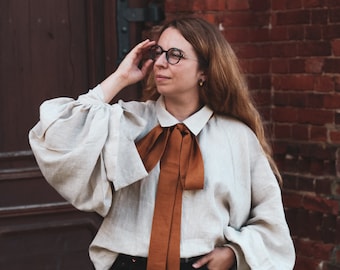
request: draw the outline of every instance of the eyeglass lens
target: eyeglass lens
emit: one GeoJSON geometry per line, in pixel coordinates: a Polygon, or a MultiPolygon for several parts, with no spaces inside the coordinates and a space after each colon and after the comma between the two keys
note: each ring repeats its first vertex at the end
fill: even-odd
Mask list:
{"type": "Polygon", "coordinates": [[[150,57],[153,61],[155,61],[165,52],[166,59],[168,63],[173,65],[178,63],[183,57],[183,55],[182,51],[176,48],[171,48],[168,50],[167,51],[163,50],[163,48],[158,45],[154,46],[150,49],[151,54],[150,57]]]}

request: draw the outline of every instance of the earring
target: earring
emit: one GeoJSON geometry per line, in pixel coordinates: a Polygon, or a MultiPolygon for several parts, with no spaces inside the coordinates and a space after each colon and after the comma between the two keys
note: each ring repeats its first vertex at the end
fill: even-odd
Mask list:
{"type": "Polygon", "coordinates": [[[204,84],[204,82],[201,78],[198,83],[201,88],[204,84]]]}

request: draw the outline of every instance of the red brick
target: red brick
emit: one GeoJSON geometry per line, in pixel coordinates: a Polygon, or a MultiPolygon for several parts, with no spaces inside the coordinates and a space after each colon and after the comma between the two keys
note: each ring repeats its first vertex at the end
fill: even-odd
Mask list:
{"type": "Polygon", "coordinates": [[[315,190],[316,194],[332,195],[331,194],[332,189],[331,188],[333,181],[329,179],[316,179],[315,182],[315,190]]]}
{"type": "Polygon", "coordinates": [[[295,123],[297,120],[297,109],[291,108],[274,108],[272,113],[273,115],[273,120],[278,122],[295,123]]]}
{"type": "MultiPolygon", "coordinates": [[[[297,178],[295,176],[291,175],[287,175],[283,173],[282,172],[283,180],[283,187],[286,193],[287,192],[296,191],[297,189],[297,178]]],[[[298,208],[293,208],[296,209],[298,208]]],[[[297,230],[297,225],[296,228],[297,230]]]]}
{"type": "Polygon", "coordinates": [[[263,53],[260,46],[259,46],[255,44],[242,44],[244,45],[239,45],[234,47],[235,52],[239,58],[256,58],[260,57],[263,53]]]}
{"type": "Polygon", "coordinates": [[[270,90],[272,85],[271,82],[271,74],[264,74],[260,75],[261,77],[261,88],[269,90],[269,88],[270,90]]]}
{"type": "Polygon", "coordinates": [[[324,71],[328,73],[340,73],[340,59],[325,59],[325,66],[324,71]]]}
{"type": "MultiPolygon", "coordinates": [[[[207,0],[200,0],[203,2],[200,10],[209,11],[224,11],[226,7],[226,4],[224,0],[213,0],[215,1],[207,0]]],[[[200,1],[195,1],[197,0],[193,1],[194,4],[200,1]]]]}
{"type": "Polygon", "coordinates": [[[335,215],[331,215],[327,214],[323,216],[321,231],[322,238],[323,242],[328,243],[333,243],[334,245],[336,238],[335,230],[336,226],[336,217],[335,215]]]}
{"type": "Polygon", "coordinates": [[[310,135],[310,139],[313,141],[318,141],[323,142],[327,141],[328,138],[327,137],[328,132],[327,128],[323,127],[312,126],[311,128],[310,135]]]}
{"type": "Polygon", "coordinates": [[[266,90],[259,90],[253,93],[253,98],[257,106],[266,106],[270,105],[271,99],[271,95],[270,91],[266,90]]]}
{"type": "Polygon", "coordinates": [[[313,174],[311,175],[321,176],[323,175],[324,169],[324,162],[322,160],[314,159],[310,159],[310,164],[309,173],[313,174]]]}
{"type": "Polygon", "coordinates": [[[201,15],[202,18],[209,22],[213,24],[216,22],[216,15],[212,13],[205,13],[201,15]]]}
{"type": "Polygon", "coordinates": [[[330,111],[321,110],[315,109],[299,109],[297,113],[299,123],[313,124],[317,125],[332,124],[334,121],[334,113],[330,111]]]}
{"type": "Polygon", "coordinates": [[[269,14],[248,13],[242,12],[232,12],[223,16],[222,21],[223,19],[223,24],[225,27],[240,26],[245,26],[249,27],[249,25],[256,26],[261,26],[268,25],[269,21],[269,14]]]}
{"type": "Polygon", "coordinates": [[[324,99],[325,95],[319,94],[308,94],[310,95],[306,96],[307,102],[307,106],[310,108],[320,108],[322,109],[324,105],[324,99]]]}
{"type": "Polygon", "coordinates": [[[289,40],[304,40],[304,27],[301,25],[293,25],[288,27],[288,36],[289,40]]]}
{"type": "Polygon", "coordinates": [[[225,27],[225,35],[228,42],[233,43],[247,42],[249,41],[249,37],[248,32],[249,34],[249,28],[237,28],[225,27]]]}
{"type": "MultiPolygon", "coordinates": [[[[324,162],[324,175],[336,175],[336,165],[335,161],[331,160],[327,160],[325,161],[324,162]]],[[[327,141],[329,141],[328,139],[327,141]]]]}
{"type": "Polygon", "coordinates": [[[308,140],[309,138],[309,131],[308,126],[300,125],[293,125],[292,130],[292,138],[296,140],[308,140]]]}
{"type": "Polygon", "coordinates": [[[338,182],[336,182],[332,187],[332,194],[337,195],[335,196],[339,196],[340,194],[340,183],[338,182]]]}
{"type": "Polygon", "coordinates": [[[313,90],[314,86],[314,78],[313,76],[303,75],[289,75],[285,76],[275,76],[273,79],[273,86],[278,90],[313,90]]]}
{"type": "Polygon", "coordinates": [[[308,235],[310,239],[310,240],[319,241],[322,239],[321,233],[320,230],[322,223],[322,219],[323,215],[322,213],[309,211],[308,218],[309,219],[305,222],[308,222],[308,225],[306,229],[308,230],[308,235]]]}
{"type": "Polygon", "coordinates": [[[291,133],[291,126],[289,125],[283,124],[275,124],[274,127],[274,132],[275,138],[282,139],[286,138],[290,138],[292,136],[291,133]]]}
{"type": "MultiPolygon", "coordinates": [[[[322,75],[324,76],[316,76],[314,77],[315,81],[314,89],[315,91],[326,92],[333,92],[335,87],[335,83],[332,77],[333,76],[322,75]]],[[[340,81],[338,82],[340,83],[340,81]]],[[[340,84],[339,85],[340,88],[340,84]]]]}
{"type": "Polygon", "coordinates": [[[331,54],[331,47],[329,42],[314,41],[312,42],[303,42],[298,44],[298,52],[299,56],[330,56],[331,54]]]}
{"type": "MultiPolygon", "coordinates": [[[[336,244],[338,244],[339,246],[340,242],[340,216],[338,216],[336,222],[337,224],[335,230],[336,228],[336,244]]],[[[338,262],[340,262],[340,250],[338,250],[336,256],[337,263],[338,262]]]]}
{"type": "Polygon", "coordinates": [[[309,143],[310,144],[299,145],[298,150],[299,155],[303,157],[311,157],[322,160],[335,160],[336,147],[327,147],[323,144],[309,143]]]}
{"type": "Polygon", "coordinates": [[[340,39],[336,39],[331,42],[333,55],[336,56],[340,56],[340,39]]]}
{"type": "Polygon", "coordinates": [[[272,10],[278,11],[276,10],[285,10],[286,8],[286,2],[284,1],[272,1],[272,8],[271,6],[272,10]]]}
{"type": "Polygon", "coordinates": [[[303,195],[300,194],[295,192],[284,192],[283,195],[283,201],[286,207],[293,208],[301,208],[302,206],[303,199],[303,195]]]}
{"type": "Polygon", "coordinates": [[[171,0],[167,0],[165,3],[165,8],[167,11],[168,12],[188,11],[191,11],[192,9],[192,2],[190,1],[181,1],[171,0]]]}
{"type": "Polygon", "coordinates": [[[340,8],[333,8],[335,9],[330,9],[329,12],[329,17],[330,23],[333,23],[340,22],[340,8]]]}
{"type": "Polygon", "coordinates": [[[310,14],[308,10],[296,10],[298,11],[293,11],[279,12],[277,15],[277,24],[280,25],[288,25],[305,24],[309,24],[310,20],[310,14]]]}
{"type": "Polygon", "coordinates": [[[334,75],[333,79],[332,77],[334,84],[334,89],[336,92],[340,92],[340,76],[338,75],[334,75]]]}
{"type": "Polygon", "coordinates": [[[271,56],[274,57],[294,57],[298,56],[298,45],[294,43],[290,43],[288,42],[286,43],[272,44],[271,49],[271,56]]]}
{"type": "Polygon", "coordinates": [[[323,36],[324,40],[331,40],[340,37],[340,29],[339,24],[334,24],[330,25],[328,24],[323,26],[323,36]]]}
{"type": "Polygon", "coordinates": [[[297,221],[298,227],[297,234],[300,236],[298,237],[309,238],[308,231],[309,230],[306,230],[305,224],[308,220],[309,216],[309,211],[304,210],[306,209],[299,208],[297,212],[297,221]]]}
{"type": "Polygon", "coordinates": [[[251,8],[252,10],[257,11],[265,11],[270,9],[271,5],[271,1],[269,0],[252,0],[251,2],[250,0],[251,8]]]}
{"type": "MultiPolygon", "coordinates": [[[[209,10],[213,10],[210,6],[208,7],[204,5],[206,3],[202,0],[197,0],[199,1],[187,1],[185,2],[190,3],[190,7],[192,11],[196,11],[209,10]]],[[[215,5],[213,5],[215,9],[217,7],[216,3],[218,2],[216,1],[210,1],[215,5]]]]}
{"type": "Polygon", "coordinates": [[[297,228],[297,209],[285,208],[285,213],[288,225],[291,231],[292,236],[293,235],[298,234],[295,232],[295,228],[297,228]]]}
{"type": "Polygon", "coordinates": [[[308,73],[321,73],[323,70],[324,59],[322,58],[309,58],[305,60],[305,71],[308,73]]]}
{"type": "Polygon", "coordinates": [[[336,112],[335,115],[335,123],[336,125],[340,125],[340,112],[336,112]]]}
{"type": "Polygon", "coordinates": [[[324,100],[324,108],[329,109],[339,109],[340,107],[340,95],[338,92],[337,94],[327,95],[325,95],[324,100]]]}
{"type": "Polygon", "coordinates": [[[311,10],[311,23],[312,25],[316,25],[320,24],[327,25],[328,21],[328,10],[326,9],[313,9],[315,10],[311,10]]]}
{"type": "MultiPolygon", "coordinates": [[[[295,245],[297,250],[297,254],[303,256],[321,260],[326,260],[330,258],[331,258],[332,254],[333,251],[335,246],[332,244],[327,244],[317,241],[313,241],[306,239],[300,239],[295,241],[295,245]]],[[[306,226],[305,221],[303,225],[304,226],[306,226]]],[[[300,269],[307,269],[305,268],[297,268],[300,269]]],[[[308,268],[311,269],[318,269],[316,268],[308,268]]]]}
{"type": "Polygon", "coordinates": [[[313,192],[314,190],[314,179],[309,177],[298,177],[297,182],[297,187],[300,192],[302,191],[313,192]]]}
{"type": "Polygon", "coordinates": [[[256,74],[269,73],[270,65],[269,60],[264,59],[260,59],[258,60],[249,60],[247,65],[248,69],[247,72],[249,73],[256,74]]]}
{"type": "Polygon", "coordinates": [[[274,105],[277,106],[285,106],[290,105],[290,93],[285,92],[281,92],[275,91],[274,96],[274,105]]]}
{"type": "Polygon", "coordinates": [[[249,1],[247,0],[226,0],[226,5],[228,10],[248,10],[249,8],[249,1]]]}
{"type": "Polygon", "coordinates": [[[320,25],[314,25],[310,26],[305,26],[305,39],[308,40],[318,40],[322,39],[322,29],[320,25]]]}
{"type": "Polygon", "coordinates": [[[318,196],[305,196],[303,197],[302,206],[304,208],[313,211],[330,214],[337,215],[339,210],[339,206],[337,201],[336,200],[332,200],[318,196]]]}
{"type": "Polygon", "coordinates": [[[259,89],[263,88],[261,86],[261,76],[247,76],[246,74],[247,83],[248,81],[248,86],[250,90],[259,89]]]}
{"type": "Polygon", "coordinates": [[[339,1],[337,0],[326,0],[325,3],[328,7],[339,7],[339,1]]]}
{"type": "Polygon", "coordinates": [[[269,41],[269,29],[267,28],[260,28],[262,29],[254,28],[250,28],[248,33],[249,37],[249,41],[252,42],[262,42],[269,41]]]}
{"type": "Polygon", "coordinates": [[[323,7],[324,3],[323,4],[323,0],[303,0],[303,7],[308,8],[310,8],[323,7]]]}
{"type": "Polygon", "coordinates": [[[258,108],[259,110],[259,112],[261,116],[265,121],[270,119],[271,111],[270,113],[270,108],[268,107],[264,108],[266,107],[262,107],[258,108]]]}
{"type": "Polygon", "coordinates": [[[303,108],[306,107],[307,101],[307,95],[303,93],[296,92],[294,93],[290,93],[289,96],[289,105],[295,107],[303,108]]]}
{"type": "MultiPolygon", "coordinates": [[[[314,257],[313,256],[309,256],[307,257],[298,255],[296,259],[296,263],[294,269],[303,270],[311,270],[318,269],[318,267],[321,263],[321,260],[319,259],[314,259],[314,257]]],[[[299,251],[298,249],[297,251],[299,251]]]]}
{"type": "Polygon", "coordinates": [[[288,145],[287,141],[281,142],[283,141],[278,142],[280,141],[274,141],[273,144],[273,150],[275,154],[279,154],[283,155],[286,154],[288,145]]]}
{"type": "Polygon", "coordinates": [[[274,28],[270,31],[270,35],[271,41],[281,41],[288,40],[288,28],[285,26],[279,26],[274,28]]]}
{"type": "Polygon", "coordinates": [[[297,9],[301,8],[302,5],[301,0],[286,0],[286,3],[287,9],[297,9]]]}
{"type": "Polygon", "coordinates": [[[276,73],[288,73],[289,70],[288,61],[289,60],[280,58],[278,59],[272,59],[271,64],[271,72],[276,73]]]}
{"type": "Polygon", "coordinates": [[[292,59],[290,60],[289,61],[289,72],[292,73],[305,73],[305,60],[303,59],[292,59]]]}
{"type": "Polygon", "coordinates": [[[331,131],[329,132],[330,140],[333,143],[340,143],[340,131],[336,130],[335,131],[331,131]]]}

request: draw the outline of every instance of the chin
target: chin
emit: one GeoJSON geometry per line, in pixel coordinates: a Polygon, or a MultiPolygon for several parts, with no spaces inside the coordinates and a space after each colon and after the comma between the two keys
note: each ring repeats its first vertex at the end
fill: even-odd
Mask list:
{"type": "Polygon", "coordinates": [[[170,89],[166,87],[157,87],[157,92],[161,95],[165,96],[170,95],[174,93],[175,92],[170,89]]]}

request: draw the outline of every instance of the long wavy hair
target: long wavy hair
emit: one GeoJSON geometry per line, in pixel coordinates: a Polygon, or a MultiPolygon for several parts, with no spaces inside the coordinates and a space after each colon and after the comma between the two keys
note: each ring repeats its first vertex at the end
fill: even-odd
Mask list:
{"type": "MultiPolygon", "coordinates": [[[[230,45],[218,29],[213,25],[202,19],[190,17],[177,19],[167,23],[162,28],[159,34],[160,35],[169,27],[177,29],[181,34],[192,46],[199,60],[199,68],[204,71],[206,78],[204,85],[199,89],[200,101],[211,108],[217,114],[230,116],[241,121],[251,128],[257,137],[261,145],[275,175],[280,185],[282,185],[282,178],[272,156],[272,150],[266,138],[262,120],[260,115],[254,104],[249,92],[244,76],[241,72],[238,60],[230,45]]],[[[143,92],[143,100],[155,100],[159,97],[152,72],[151,72],[146,82],[145,88],[143,92]]]]}

